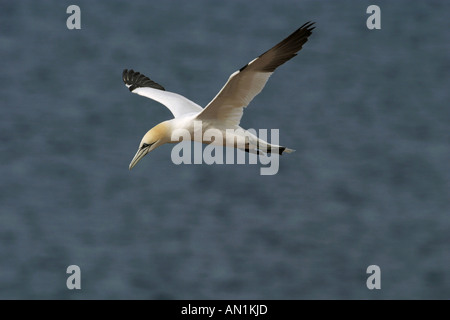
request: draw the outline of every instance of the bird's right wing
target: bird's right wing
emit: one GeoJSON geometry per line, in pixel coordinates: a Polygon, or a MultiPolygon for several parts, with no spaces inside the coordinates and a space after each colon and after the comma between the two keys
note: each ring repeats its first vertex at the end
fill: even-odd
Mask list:
{"type": "Polygon", "coordinates": [[[203,110],[197,117],[201,120],[217,120],[229,127],[238,126],[243,114],[243,109],[252,101],[255,96],[261,92],[269,78],[276,68],[297,55],[297,53],[307,41],[312,32],[314,23],[308,22],[303,25],[289,36],[272,48],[264,53],[230,76],[227,82],[221,90],[216,96],[203,110]]]}
{"type": "Polygon", "coordinates": [[[176,118],[188,113],[198,113],[202,111],[202,107],[190,100],[176,93],[165,91],[164,87],[153,81],[144,75],[134,71],[125,69],[123,72],[122,77],[125,84],[129,89],[132,92],[154,100],[166,106],[171,112],[175,118],[176,118]]]}

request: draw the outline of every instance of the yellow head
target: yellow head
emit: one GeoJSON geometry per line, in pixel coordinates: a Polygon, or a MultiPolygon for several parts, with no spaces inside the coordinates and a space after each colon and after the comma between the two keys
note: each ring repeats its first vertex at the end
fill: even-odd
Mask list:
{"type": "Polygon", "coordinates": [[[138,150],[136,154],[132,160],[129,166],[130,171],[146,154],[147,154],[155,149],[161,145],[166,143],[170,141],[170,135],[169,128],[167,121],[159,124],[154,127],[147,132],[142,139],[139,146],[138,150]]]}

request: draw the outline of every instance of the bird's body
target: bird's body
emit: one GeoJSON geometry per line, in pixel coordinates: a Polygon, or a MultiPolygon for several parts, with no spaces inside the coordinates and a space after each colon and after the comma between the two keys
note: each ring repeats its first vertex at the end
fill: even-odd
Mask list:
{"type": "Polygon", "coordinates": [[[288,148],[271,144],[261,139],[238,125],[243,114],[243,110],[264,87],[270,76],[277,67],[293,57],[301,48],[314,28],[312,23],[306,23],[281,42],[230,76],[226,84],[216,96],[205,108],[178,94],[166,91],[162,86],[138,72],[125,69],[123,73],[123,81],[130,91],[157,101],[166,106],[173,114],[174,118],[160,123],[147,132],[141,141],[138,151],[130,164],[131,170],[142,157],[159,146],[166,143],[178,143],[181,137],[202,143],[238,148],[251,153],[270,153],[275,151],[281,154],[285,152],[289,153],[295,151],[288,148]],[[213,132],[214,139],[210,139],[213,132]]]}

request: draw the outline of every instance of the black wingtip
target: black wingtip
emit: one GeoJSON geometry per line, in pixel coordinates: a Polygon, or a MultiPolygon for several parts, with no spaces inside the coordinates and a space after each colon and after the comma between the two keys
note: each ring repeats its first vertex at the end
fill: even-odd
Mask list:
{"type": "Polygon", "coordinates": [[[305,29],[309,31],[313,31],[311,30],[315,29],[315,25],[314,27],[315,22],[311,21],[309,21],[305,23],[298,29],[305,29]]]}
{"type": "Polygon", "coordinates": [[[129,86],[129,90],[132,91],[136,89],[137,88],[144,87],[148,87],[165,91],[165,88],[159,84],[150,79],[144,75],[138,72],[136,72],[132,69],[128,70],[129,69],[124,69],[122,75],[123,82],[128,86],[129,86]]]}

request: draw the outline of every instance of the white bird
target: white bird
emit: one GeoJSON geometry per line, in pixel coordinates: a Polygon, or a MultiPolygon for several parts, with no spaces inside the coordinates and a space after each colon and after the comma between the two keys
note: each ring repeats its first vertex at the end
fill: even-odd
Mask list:
{"type": "MultiPolygon", "coordinates": [[[[307,22],[285,39],[231,75],[225,85],[209,104],[204,108],[190,100],[178,94],[166,91],[162,86],[140,73],[125,69],[122,76],[125,84],[131,92],[150,98],[166,106],[175,118],[160,123],[148,131],[141,140],[138,150],[129,166],[130,170],[149,152],[166,143],[178,143],[179,141],[172,141],[172,133],[178,129],[188,130],[193,141],[197,135],[201,137],[201,143],[213,143],[202,138],[204,134],[198,135],[194,134],[194,121],[201,121],[202,133],[210,129],[215,129],[223,133],[223,137],[226,137],[226,129],[235,129],[233,147],[249,152],[258,154],[275,150],[281,155],[283,152],[290,153],[294,150],[281,146],[271,144],[242,129],[239,125],[243,114],[243,110],[264,87],[267,81],[277,67],[294,57],[308,39],[312,32],[314,22],[307,22]]],[[[231,146],[225,140],[212,142],[218,145],[231,146]]]]}

